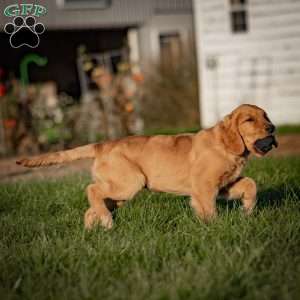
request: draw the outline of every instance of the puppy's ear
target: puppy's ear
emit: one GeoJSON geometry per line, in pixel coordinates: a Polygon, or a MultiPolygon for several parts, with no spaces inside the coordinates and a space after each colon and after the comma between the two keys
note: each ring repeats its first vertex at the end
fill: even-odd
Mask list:
{"type": "Polygon", "coordinates": [[[234,114],[230,114],[224,118],[220,125],[221,125],[221,137],[225,146],[228,151],[236,155],[242,155],[245,150],[245,145],[241,136],[239,132],[238,125],[238,116],[234,114]]]}

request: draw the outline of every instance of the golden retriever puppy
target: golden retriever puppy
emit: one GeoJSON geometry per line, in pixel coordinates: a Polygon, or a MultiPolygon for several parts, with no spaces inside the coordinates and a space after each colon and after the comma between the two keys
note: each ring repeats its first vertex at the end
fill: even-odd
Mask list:
{"type": "Polygon", "coordinates": [[[36,167],[68,162],[79,159],[88,158],[94,159],[92,170],[94,182],[87,187],[87,194],[90,207],[85,214],[85,226],[88,230],[98,223],[107,228],[111,228],[113,224],[111,211],[113,207],[117,207],[134,197],[136,193],[143,188],[147,188],[153,191],[160,191],[182,195],[189,195],[191,199],[191,205],[198,216],[207,221],[215,217],[217,213],[216,206],[216,197],[221,194],[230,199],[241,198],[245,214],[249,214],[253,211],[256,201],[256,185],[253,179],[240,175],[251,153],[257,156],[263,156],[277,143],[273,134],[275,129],[265,111],[254,105],[245,104],[240,106],[213,127],[194,134],[182,134],[171,136],[158,135],[154,136],[133,136],[114,141],[88,145],[69,150],[46,154],[32,158],[20,159],[17,163],[27,167],[36,167]]]}

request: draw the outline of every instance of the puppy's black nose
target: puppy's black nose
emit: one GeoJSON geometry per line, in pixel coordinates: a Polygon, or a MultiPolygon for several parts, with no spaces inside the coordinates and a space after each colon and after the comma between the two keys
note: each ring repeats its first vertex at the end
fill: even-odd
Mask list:
{"type": "Polygon", "coordinates": [[[275,130],[275,126],[272,124],[268,124],[270,125],[267,125],[266,129],[269,134],[272,134],[275,130]]]}

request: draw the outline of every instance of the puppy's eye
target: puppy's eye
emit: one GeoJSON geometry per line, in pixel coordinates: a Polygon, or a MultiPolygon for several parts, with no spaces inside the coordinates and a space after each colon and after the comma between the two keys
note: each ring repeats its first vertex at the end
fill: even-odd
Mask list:
{"type": "Polygon", "coordinates": [[[245,122],[254,122],[254,118],[250,117],[246,119],[245,122]]]}

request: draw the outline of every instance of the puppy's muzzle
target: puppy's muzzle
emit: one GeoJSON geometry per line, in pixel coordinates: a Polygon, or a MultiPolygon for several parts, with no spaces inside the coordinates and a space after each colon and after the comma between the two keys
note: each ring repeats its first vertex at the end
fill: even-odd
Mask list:
{"type": "Polygon", "coordinates": [[[274,136],[272,135],[266,137],[265,138],[259,139],[254,143],[255,148],[259,151],[265,154],[266,153],[270,151],[272,149],[273,145],[276,147],[278,147],[278,144],[274,136]]]}

